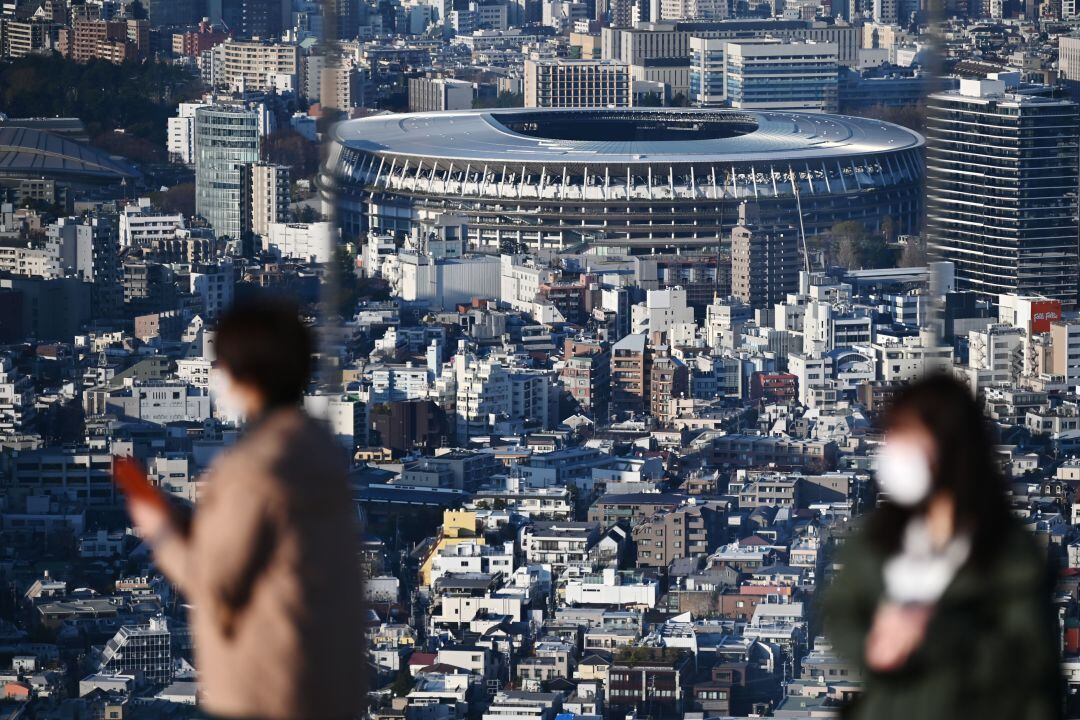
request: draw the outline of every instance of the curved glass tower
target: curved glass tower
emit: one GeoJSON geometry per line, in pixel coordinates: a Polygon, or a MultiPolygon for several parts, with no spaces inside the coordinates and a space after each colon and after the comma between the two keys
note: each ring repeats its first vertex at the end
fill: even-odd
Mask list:
{"type": "Polygon", "coordinates": [[[196,178],[196,212],[210,223],[217,235],[240,239],[242,232],[242,169],[244,165],[259,162],[260,138],[257,112],[236,106],[209,106],[196,109],[194,135],[196,178]]]}

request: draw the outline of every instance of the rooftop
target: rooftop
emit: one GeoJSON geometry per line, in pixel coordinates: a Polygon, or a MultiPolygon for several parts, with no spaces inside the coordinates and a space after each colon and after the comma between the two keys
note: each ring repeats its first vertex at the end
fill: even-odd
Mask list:
{"type": "Polygon", "coordinates": [[[730,162],[778,159],[817,159],[861,155],[921,147],[925,141],[918,133],[881,121],[825,114],[687,109],[576,109],[521,109],[378,115],[340,123],[332,130],[337,141],[349,147],[369,152],[468,162],[496,161],[565,164],[574,162],[648,164],[658,162],[730,162]]]}

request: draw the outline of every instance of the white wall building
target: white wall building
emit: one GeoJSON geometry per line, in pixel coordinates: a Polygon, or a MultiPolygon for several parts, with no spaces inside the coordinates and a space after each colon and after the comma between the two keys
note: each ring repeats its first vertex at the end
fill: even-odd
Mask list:
{"type": "Polygon", "coordinates": [[[269,223],[269,233],[263,239],[264,249],[278,257],[292,258],[326,264],[332,260],[337,234],[331,223],[327,222],[316,223],[269,223]]]}
{"type": "Polygon", "coordinates": [[[179,213],[166,213],[157,210],[152,206],[149,198],[139,198],[136,203],[125,206],[119,216],[120,246],[125,247],[147,247],[156,242],[173,239],[177,229],[186,227],[183,215],[179,213]]]}

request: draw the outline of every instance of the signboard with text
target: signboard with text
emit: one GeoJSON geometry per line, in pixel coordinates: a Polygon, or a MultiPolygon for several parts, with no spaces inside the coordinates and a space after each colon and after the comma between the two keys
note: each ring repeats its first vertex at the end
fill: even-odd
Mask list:
{"type": "Polygon", "coordinates": [[[1052,323],[1061,319],[1061,303],[1057,300],[1047,300],[1031,303],[1031,330],[1032,334],[1048,332],[1052,323]]]}

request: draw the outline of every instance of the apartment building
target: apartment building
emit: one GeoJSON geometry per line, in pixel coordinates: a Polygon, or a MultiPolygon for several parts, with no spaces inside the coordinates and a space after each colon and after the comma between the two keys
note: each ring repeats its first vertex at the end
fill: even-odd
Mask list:
{"type": "Polygon", "coordinates": [[[631,532],[637,551],[637,567],[667,568],[676,559],[694,557],[711,553],[726,539],[726,508],[718,503],[684,505],[673,512],[661,512],[634,526],[631,532]]]}
{"type": "Polygon", "coordinates": [[[1078,292],[1077,189],[1079,168],[1076,160],[1080,138],[1077,104],[1069,101],[1016,93],[1020,74],[999,73],[982,80],[962,79],[958,90],[930,95],[927,104],[927,247],[955,265],[956,290],[974,292],[994,303],[1000,294],[1039,295],[1061,301],[1066,310],[1075,306],[1078,292]]]}
{"type": "Polygon", "coordinates": [[[75,20],[70,27],[61,28],[58,36],[57,49],[62,56],[80,62],[98,59],[117,64],[142,57],[149,51],[149,26],[147,21],[130,19],[117,21],[93,20],[75,20]]]}
{"type": "Polygon", "coordinates": [[[564,344],[564,360],[560,375],[563,386],[580,405],[582,410],[598,418],[606,417],[610,388],[610,377],[611,369],[610,350],[607,343],[599,340],[578,340],[567,338],[564,344]]]}
{"type": "Polygon", "coordinates": [[[212,50],[213,76],[215,85],[226,88],[234,92],[275,90],[279,92],[296,91],[299,71],[299,49],[295,44],[255,40],[245,41],[231,39],[214,46],[212,50]]]}
{"type": "Polygon", "coordinates": [[[648,348],[646,335],[641,333],[628,334],[614,344],[611,351],[611,413],[641,413],[646,410],[650,388],[651,353],[648,348]]]}
{"type": "Polygon", "coordinates": [[[634,648],[621,651],[615,658],[609,668],[606,695],[607,706],[614,709],[631,710],[654,717],[673,718],[682,716],[686,704],[687,683],[691,680],[694,666],[692,653],[682,650],[667,648],[634,648]]]}
{"type": "Polygon", "coordinates": [[[782,229],[764,229],[756,226],[753,211],[745,203],[740,208],[740,224],[731,231],[731,293],[752,308],[770,308],[798,289],[798,276],[802,263],[797,233],[794,228],[782,229]]]}
{"type": "Polygon", "coordinates": [[[249,234],[261,237],[269,236],[271,225],[275,223],[287,223],[291,216],[291,172],[288,166],[261,162],[243,165],[241,169],[242,203],[241,213],[247,225],[243,232],[245,236],[249,234]]]}
{"type": "Polygon", "coordinates": [[[633,105],[632,80],[628,64],[610,60],[573,60],[544,58],[526,60],[524,67],[524,107],[561,108],[614,108],[629,107],[633,105]]]}
{"type": "Polygon", "coordinates": [[[0,25],[2,52],[3,56],[12,59],[48,52],[52,46],[51,32],[55,25],[47,20],[31,19],[20,20],[14,19],[4,19],[0,25]]]}

